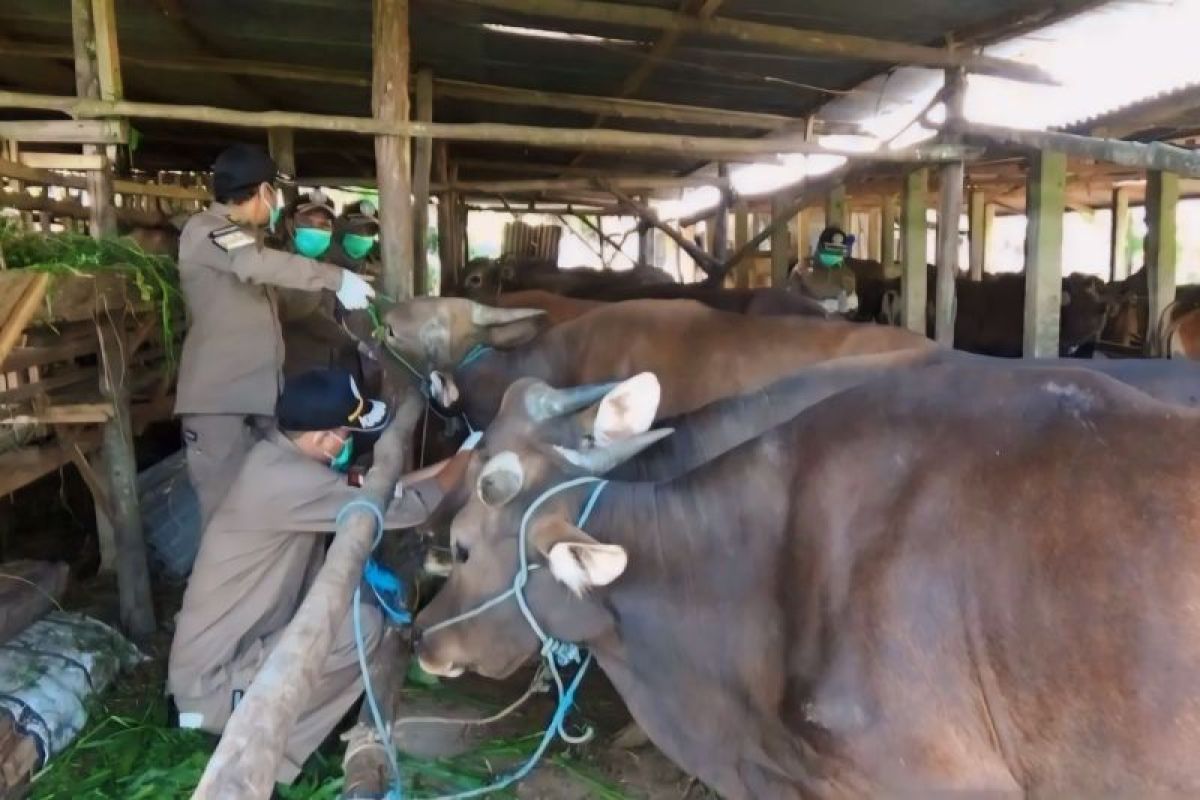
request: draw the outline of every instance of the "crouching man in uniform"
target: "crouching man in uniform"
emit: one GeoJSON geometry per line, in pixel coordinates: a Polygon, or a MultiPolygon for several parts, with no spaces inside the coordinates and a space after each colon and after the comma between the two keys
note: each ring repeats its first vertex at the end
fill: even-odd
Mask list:
{"type": "MultiPolygon", "coordinates": [[[[344,470],[351,458],[351,431],[378,431],[388,424],[385,404],[362,398],[349,373],[332,369],[309,372],[288,380],[277,406],[278,427],[253,445],[231,487],[205,531],[178,617],[168,663],[168,689],[178,709],[180,725],[220,734],[233,709],[300,606],[321,565],[337,513],[360,492],[348,484],[344,470]]],[[[306,759],[332,731],[362,692],[352,621],[349,613],[341,623],[309,704],[301,713],[289,739],[277,781],[293,782],[306,759]]],[[[423,523],[466,467],[466,453],[404,478],[386,514],[387,529],[408,528],[423,523]]],[[[381,639],[382,618],[378,608],[364,604],[360,611],[364,645],[370,662],[381,639]]],[[[392,421],[410,433],[423,406],[410,397],[392,421]]]]}

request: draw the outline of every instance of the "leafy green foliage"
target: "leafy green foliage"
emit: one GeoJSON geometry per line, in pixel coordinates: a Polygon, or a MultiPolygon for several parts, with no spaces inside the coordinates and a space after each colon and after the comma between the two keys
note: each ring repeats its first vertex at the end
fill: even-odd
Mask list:
{"type": "Polygon", "coordinates": [[[26,231],[10,224],[0,226],[0,247],[8,268],[32,270],[57,275],[83,275],[105,273],[123,274],[135,288],[141,301],[155,305],[162,328],[164,347],[169,366],[174,364],[177,353],[175,321],[183,317],[183,300],[176,266],[168,256],[148,254],[129,238],[114,238],[97,240],[85,235],[73,233],[44,234],[26,231]]]}

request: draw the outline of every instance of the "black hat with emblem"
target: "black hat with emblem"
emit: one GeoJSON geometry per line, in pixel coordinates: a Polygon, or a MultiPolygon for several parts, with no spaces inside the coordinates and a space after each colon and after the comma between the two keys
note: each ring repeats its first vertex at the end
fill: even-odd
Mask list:
{"type": "Polygon", "coordinates": [[[363,397],[352,375],[343,369],[331,369],[312,370],[287,379],[283,391],[277,401],[276,412],[278,426],[281,430],[293,432],[334,430],[342,427],[365,432],[378,431],[386,427],[389,417],[387,405],[381,401],[363,397]]]}
{"type": "Polygon", "coordinates": [[[213,185],[214,193],[218,200],[234,197],[247,189],[253,188],[263,183],[273,183],[287,180],[286,176],[280,175],[275,162],[263,148],[243,143],[237,143],[227,148],[218,155],[213,165],[213,185]]]}

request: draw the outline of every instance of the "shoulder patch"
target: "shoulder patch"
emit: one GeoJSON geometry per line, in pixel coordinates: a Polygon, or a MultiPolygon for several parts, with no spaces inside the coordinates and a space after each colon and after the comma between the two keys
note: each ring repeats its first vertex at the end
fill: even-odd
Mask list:
{"type": "Polygon", "coordinates": [[[255,243],[255,237],[237,225],[229,225],[217,229],[209,233],[209,237],[217,247],[227,253],[255,243]]]}

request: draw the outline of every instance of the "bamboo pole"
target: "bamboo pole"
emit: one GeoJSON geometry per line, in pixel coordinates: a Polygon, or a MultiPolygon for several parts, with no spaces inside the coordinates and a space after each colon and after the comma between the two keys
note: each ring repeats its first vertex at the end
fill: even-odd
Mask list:
{"type": "MultiPolygon", "coordinates": [[[[330,650],[336,628],[347,615],[354,586],[359,582],[375,533],[375,517],[364,508],[351,508],[338,525],[326,558],[302,603],[231,716],[194,794],[192,800],[264,800],[270,795],[286,743],[301,711],[306,707],[330,650]]],[[[383,432],[375,450],[376,457],[362,490],[363,499],[383,509],[391,503],[406,455],[406,438],[412,431],[394,422],[383,432]]]]}
{"type": "Polygon", "coordinates": [[[818,56],[938,68],[961,67],[970,72],[1029,82],[1055,84],[1054,80],[1043,70],[1033,65],[974,53],[967,50],[949,50],[816,30],[806,30],[716,16],[705,18],[646,6],[582,0],[464,0],[470,4],[499,10],[563,20],[584,21],[625,27],[652,28],[684,34],[732,39],[746,44],[767,46],[818,56]]]}
{"type": "Polygon", "coordinates": [[[399,300],[411,297],[414,291],[412,206],[409,138],[400,130],[409,119],[408,79],[410,54],[408,0],[374,0],[373,85],[372,109],[377,123],[386,126],[375,139],[376,166],[380,206],[379,210],[384,293],[399,300]]]}
{"type": "Polygon", "coordinates": [[[746,139],[635,132],[623,130],[559,128],[488,123],[430,123],[381,117],[369,118],[275,111],[253,112],[213,107],[122,101],[115,102],[5,91],[0,92],[0,107],[59,111],[75,117],[90,118],[113,116],[191,122],[253,128],[289,127],[303,130],[504,143],[550,148],[612,150],[681,154],[699,159],[776,160],[779,155],[794,153],[839,156],[854,160],[890,163],[937,162],[976,157],[978,148],[927,143],[904,149],[864,152],[824,147],[799,136],[746,139]]]}
{"type": "Polygon", "coordinates": [[[975,123],[965,123],[960,127],[969,139],[986,143],[1053,151],[1080,158],[1084,158],[1137,168],[1166,171],[1189,177],[1200,177],[1200,152],[1160,142],[1145,143],[1092,137],[1049,131],[1028,131],[975,123]]]}
{"type": "MultiPolygon", "coordinates": [[[[417,139],[414,146],[412,225],[413,223],[413,249],[414,295],[429,295],[429,289],[427,248],[428,212],[431,180],[433,140],[429,138],[417,139]]],[[[433,118],[434,82],[432,70],[423,67],[416,75],[415,112],[417,120],[430,123],[433,118]]]]}

